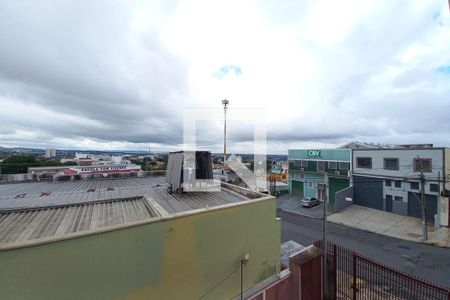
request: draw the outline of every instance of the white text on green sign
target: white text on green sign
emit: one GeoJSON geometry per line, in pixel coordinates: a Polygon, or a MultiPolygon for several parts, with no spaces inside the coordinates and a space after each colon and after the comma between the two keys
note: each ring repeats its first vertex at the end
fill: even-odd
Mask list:
{"type": "Polygon", "coordinates": [[[307,156],[310,157],[320,157],[321,151],[319,150],[307,150],[307,156]]]}

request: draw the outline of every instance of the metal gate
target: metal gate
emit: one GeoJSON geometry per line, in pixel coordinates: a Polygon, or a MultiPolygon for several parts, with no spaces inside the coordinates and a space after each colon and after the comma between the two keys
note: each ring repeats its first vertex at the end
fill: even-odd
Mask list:
{"type": "MultiPolygon", "coordinates": [[[[418,193],[408,192],[408,216],[410,216],[418,218],[422,218],[421,205],[421,195],[418,193]]],[[[434,223],[434,215],[437,214],[437,209],[438,197],[433,195],[426,194],[425,197],[427,222],[434,223]]]]}
{"type": "Polygon", "coordinates": [[[304,195],[304,183],[299,181],[293,180],[292,181],[292,194],[296,196],[300,196],[303,197],[304,195]]]}
{"type": "MultiPolygon", "coordinates": [[[[444,300],[450,300],[450,289],[435,284],[404,273],[384,265],[350,250],[335,244],[328,242],[328,261],[333,263],[329,270],[328,279],[330,290],[329,294],[334,299],[394,299],[417,300],[421,299],[444,300]]],[[[322,241],[318,241],[313,244],[318,247],[322,246],[322,241]]]]}

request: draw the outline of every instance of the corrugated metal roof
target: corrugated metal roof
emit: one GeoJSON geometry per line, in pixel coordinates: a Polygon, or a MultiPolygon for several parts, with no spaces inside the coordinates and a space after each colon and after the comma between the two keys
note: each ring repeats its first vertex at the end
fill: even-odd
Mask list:
{"type": "Polygon", "coordinates": [[[223,188],[220,192],[202,192],[178,194],[167,194],[167,184],[162,176],[159,178],[140,178],[97,180],[89,180],[65,182],[57,182],[51,183],[47,182],[12,184],[0,184],[0,210],[44,207],[49,206],[65,205],[109,199],[117,199],[126,197],[149,196],[159,203],[170,213],[175,213],[210,206],[215,206],[230,203],[238,202],[247,200],[247,197],[223,188]]]}
{"type": "Polygon", "coordinates": [[[87,231],[104,227],[123,224],[130,222],[142,220],[158,216],[144,197],[129,198],[88,203],[34,209],[18,210],[0,212],[0,246],[10,243],[30,241],[50,237],[64,236],[71,233],[87,231]]]}
{"type": "Polygon", "coordinates": [[[51,183],[47,182],[12,184],[0,184],[0,248],[12,243],[17,244],[32,242],[54,237],[58,238],[72,233],[87,232],[104,227],[119,225],[151,218],[157,216],[164,217],[176,213],[246,201],[248,197],[231,189],[223,188],[218,192],[192,192],[179,194],[173,193],[167,193],[168,184],[162,178],[134,178],[124,179],[90,180],[51,183]]]}

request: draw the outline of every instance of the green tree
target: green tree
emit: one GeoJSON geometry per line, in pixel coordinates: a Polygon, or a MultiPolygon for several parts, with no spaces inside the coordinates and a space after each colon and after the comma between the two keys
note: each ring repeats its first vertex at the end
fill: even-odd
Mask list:
{"type": "Polygon", "coordinates": [[[4,160],[0,165],[2,175],[3,174],[10,174],[27,173],[29,167],[40,167],[59,166],[63,165],[59,161],[51,160],[44,159],[36,160],[36,158],[32,156],[22,155],[12,155],[4,160]]]}
{"type": "Polygon", "coordinates": [[[39,166],[39,164],[33,156],[14,155],[7,158],[0,164],[1,172],[3,174],[10,174],[27,173],[28,168],[30,167],[34,167],[39,166]]]}

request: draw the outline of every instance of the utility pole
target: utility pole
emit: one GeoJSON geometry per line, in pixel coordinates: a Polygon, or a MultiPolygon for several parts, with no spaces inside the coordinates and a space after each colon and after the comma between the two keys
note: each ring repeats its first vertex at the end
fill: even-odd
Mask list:
{"type": "Polygon", "coordinates": [[[274,180],[273,186],[274,194],[275,196],[276,194],[276,184],[277,178],[275,175],[274,180]]]}
{"type": "Polygon", "coordinates": [[[422,237],[423,241],[427,241],[428,239],[427,225],[426,218],[426,210],[425,193],[424,188],[425,190],[425,178],[423,172],[423,161],[418,158],[417,162],[420,163],[420,168],[421,176],[420,174],[421,192],[421,203],[422,223],[422,230],[423,232],[422,237]]]}
{"type": "Polygon", "coordinates": [[[328,299],[328,264],[327,257],[328,259],[327,250],[327,195],[328,177],[328,173],[324,171],[324,183],[322,187],[323,191],[323,239],[322,237],[323,243],[323,249],[324,253],[323,260],[323,299],[328,299]]]}
{"type": "Polygon", "coordinates": [[[271,160],[270,168],[269,179],[269,192],[271,195],[275,195],[276,193],[276,173],[273,172],[273,168],[276,164],[274,160],[271,160]]]}
{"type": "Polygon", "coordinates": [[[272,185],[273,175],[273,159],[270,164],[270,169],[268,170],[269,172],[269,194],[272,195],[273,195],[273,189],[272,185]]]}
{"type": "MultiPolygon", "coordinates": [[[[440,202],[441,190],[441,186],[440,171],[438,171],[438,196],[439,194],[438,199],[438,205],[440,205],[439,202],[440,202]]],[[[434,229],[439,228],[439,222],[436,222],[436,217],[434,220],[434,229]]],[[[444,185],[444,191],[445,189],[445,183],[444,185]]],[[[438,212],[436,213],[439,213],[439,209],[438,212]]],[[[439,218],[438,218],[439,220],[441,219],[439,218]]],[[[445,177],[445,172],[444,175],[445,177]]]]}
{"type": "Polygon", "coordinates": [[[229,100],[225,99],[221,101],[224,107],[224,156],[223,165],[225,168],[227,156],[226,151],[226,124],[227,126],[226,119],[227,105],[229,104],[229,100]]]}

